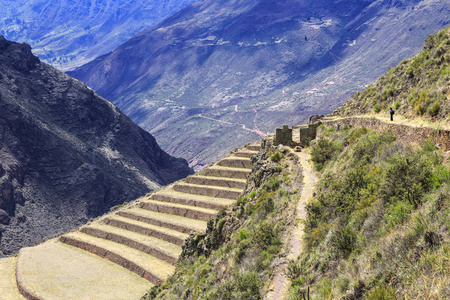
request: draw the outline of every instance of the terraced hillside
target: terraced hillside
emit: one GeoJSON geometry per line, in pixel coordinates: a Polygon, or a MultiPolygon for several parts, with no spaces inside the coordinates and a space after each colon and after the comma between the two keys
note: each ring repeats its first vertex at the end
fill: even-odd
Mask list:
{"type": "Polygon", "coordinates": [[[232,204],[246,187],[246,176],[251,171],[250,156],[257,153],[260,147],[256,145],[249,145],[224,158],[214,165],[198,173],[127,205],[55,240],[48,241],[35,247],[23,248],[17,258],[8,258],[0,260],[0,295],[6,299],[52,299],[139,299],[153,285],[165,280],[174,270],[181,252],[184,240],[193,232],[204,232],[209,218],[217,213],[221,207],[232,204]]]}

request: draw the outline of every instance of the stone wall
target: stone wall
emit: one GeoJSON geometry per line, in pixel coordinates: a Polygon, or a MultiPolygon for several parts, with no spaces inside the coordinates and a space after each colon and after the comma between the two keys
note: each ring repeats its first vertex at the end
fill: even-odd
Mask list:
{"type": "Polygon", "coordinates": [[[448,130],[437,129],[428,127],[417,127],[406,125],[391,123],[387,123],[375,118],[357,117],[353,117],[349,118],[346,118],[334,120],[322,120],[323,124],[334,126],[338,128],[341,128],[346,125],[353,127],[364,127],[378,131],[388,131],[394,133],[398,140],[410,143],[419,143],[429,139],[445,151],[450,150],[450,131],[448,130]]]}

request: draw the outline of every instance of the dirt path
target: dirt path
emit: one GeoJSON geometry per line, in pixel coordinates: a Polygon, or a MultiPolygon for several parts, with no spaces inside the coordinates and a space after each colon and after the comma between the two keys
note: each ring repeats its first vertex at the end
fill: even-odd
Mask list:
{"type": "MultiPolygon", "coordinates": [[[[363,115],[359,115],[351,116],[351,118],[374,118],[384,122],[384,123],[404,125],[415,127],[424,127],[437,128],[445,130],[450,130],[450,124],[445,121],[439,121],[433,122],[429,120],[419,117],[413,118],[406,118],[401,115],[397,114],[394,115],[394,122],[390,121],[390,116],[387,114],[367,114],[363,115]]],[[[344,119],[350,117],[328,117],[327,115],[327,119],[334,120],[344,119]]]]}
{"type": "MultiPolygon", "coordinates": [[[[289,280],[285,274],[285,271],[288,264],[289,260],[297,258],[301,253],[303,249],[302,238],[303,240],[304,226],[302,222],[297,222],[296,226],[293,229],[290,234],[288,248],[288,253],[285,261],[276,268],[274,278],[269,291],[265,296],[264,299],[271,300],[286,299],[288,295],[290,284],[289,280]]],[[[304,150],[305,152],[294,153],[299,157],[303,172],[303,187],[300,200],[298,202],[296,209],[296,219],[306,219],[306,201],[312,196],[317,178],[315,171],[309,161],[310,155],[304,150]]]]}

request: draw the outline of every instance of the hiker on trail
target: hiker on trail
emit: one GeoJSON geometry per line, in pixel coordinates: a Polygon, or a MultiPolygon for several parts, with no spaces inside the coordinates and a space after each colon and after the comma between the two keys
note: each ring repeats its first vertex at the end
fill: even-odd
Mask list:
{"type": "Polygon", "coordinates": [[[392,122],[393,120],[393,116],[395,113],[395,112],[392,108],[391,106],[390,111],[390,118],[392,122]]]}

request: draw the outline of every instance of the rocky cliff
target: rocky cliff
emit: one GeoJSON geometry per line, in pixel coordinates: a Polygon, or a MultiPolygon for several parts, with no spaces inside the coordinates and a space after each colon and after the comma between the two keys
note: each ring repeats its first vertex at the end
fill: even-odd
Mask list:
{"type": "Polygon", "coordinates": [[[234,1],[203,0],[194,3],[163,22],[138,34],[111,53],[95,60],[70,74],[84,81],[101,95],[111,100],[137,123],[154,134],[163,148],[171,153],[187,158],[192,166],[201,166],[216,160],[230,150],[283,124],[301,124],[312,114],[322,114],[331,112],[353,93],[362,89],[398,62],[419,52],[423,45],[423,38],[449,22],[449,9],[447,1],[437,0],[347,0],[341,1],[319,0],[294,0],[272,1],[268,0],[234,1]]]}
{"type": "Polygon", "coordinates": [[[184,159],[177,159],[162,151],[152,136],[140,128],[108,101],[100,97],[81,82],[40,62],[32,53],[29,45],[10,42],[0,35],[0,233],[1,251],[5,254],[13,252],[24,246],[32,245],[56,234],[70,229],[108,211],[111,207],[136,198],[153,189],[181,178],[192,172],[184,159]]]}

